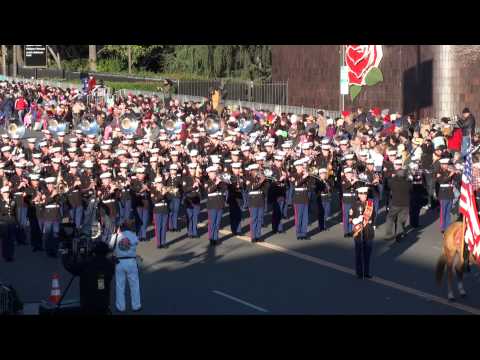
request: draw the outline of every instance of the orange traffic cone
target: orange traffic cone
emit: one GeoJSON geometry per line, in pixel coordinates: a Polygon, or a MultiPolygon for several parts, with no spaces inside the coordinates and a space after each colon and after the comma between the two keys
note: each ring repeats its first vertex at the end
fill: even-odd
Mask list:
{"type": "Polygon", "coordinates": [[[49,297],[49,301],[54,304],[58,304],[61,298],[61,292],[59,282],[59,275],[55,273],[52,278],[52,285],[51,294],[49,297]]]}

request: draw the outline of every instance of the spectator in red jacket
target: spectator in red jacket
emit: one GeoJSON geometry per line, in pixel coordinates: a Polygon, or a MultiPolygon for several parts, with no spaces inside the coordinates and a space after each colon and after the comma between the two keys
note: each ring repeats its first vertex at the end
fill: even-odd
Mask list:
{"type": "Polygon", "coordinates": [[[90,75],[90,77],[88,81],[88,92],[91,93],[91,91],[95,88],[96,84],[96,80],[94,76],[92,75],[90,75]]]}
{"type": "Polygon", "coordinates": [[[452,134],[451,136],[447,137],[448,145],[448,150],[452,152],[459,152],[461,151],[462,139],[462,129],[458,128],[454,128],[456,129],[453,129],[452,134]]]}
{"type": "Polygon", "coordinates": [[[23,124],[23,119],[25,111],[28,107],[28,103],[23,96],[24,95],[20,95],[20,96],[15,102],[14,108],[18,115],[18,119],[21,124],[23,124]]]}

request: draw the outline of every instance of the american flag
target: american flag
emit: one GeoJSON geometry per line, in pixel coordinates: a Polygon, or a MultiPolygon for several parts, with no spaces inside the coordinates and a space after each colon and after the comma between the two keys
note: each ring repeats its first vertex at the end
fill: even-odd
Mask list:
{"type": "Polygon", "coordinates": [[[465,241],[468,245],[470,251],[476,256],[480,256],[480,226],[473,188],[472,167],[472,156],[470,151],[465,160],[464,169],[462,177],[461,190],[459,206],[460,211],[466,219],[465,237],[465,241]]]}

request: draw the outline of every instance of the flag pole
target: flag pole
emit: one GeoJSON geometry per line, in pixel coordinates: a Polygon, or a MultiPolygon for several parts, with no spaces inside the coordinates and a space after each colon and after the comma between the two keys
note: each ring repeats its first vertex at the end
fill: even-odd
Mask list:
{"type": "MultiPolygon", "coordinates": [[[[464,253],[465,241],[465,234],[466,222],[466,218],[464,214],[462,217],[463,220],[462,225],[462,239],[463,239],[462,243],[461,254],[462,258],[464,257],[465,251],[464,253]]],[[[464,262],[469,259],[463,259],[464,261],[464,262]]]]}

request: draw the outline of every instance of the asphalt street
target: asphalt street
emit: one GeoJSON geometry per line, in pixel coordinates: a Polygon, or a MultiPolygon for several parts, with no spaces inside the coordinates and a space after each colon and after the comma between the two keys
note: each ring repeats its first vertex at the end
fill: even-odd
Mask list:
{"type": "MultiPolygon", "coordinates": [[[[372,265],[373,280],[357,280],[353,270],[353,239],[344,237],[340,223],[326,232],[316,233],[316,222],[310,225],[311,240],[296,241],[293,223],[286,233],[269,236],[270,227],[264,228],[266,243],[251,244],[246,236],[231,237],[228,225],[228,214],[225,214],[221,246],[209,248],[204,226],[201,231],[203,235],[198,239],[187,239],[183,233],[168,233],[169,248],[158,251],[152,241],[139,244],[141,279],[143,314],[236,314],[265,315],[274,314],[480,314],[480,307],[476,308],[480,297],[478,273],[475,268],[465,281],[468,297],[451,303],[446,300],[446,288],[437,288],[434,279],[434,265],[440,253],[441,237],[437,220],[418,232],[411,232],[401,244],[383,241],[383,225],[377,228],[372,265]]],[[[70,276],[62,267],[59,260],[49,259],[42,253],[32,253],[29,246],[17,247],[16,261],[12,263],[0,262],[0,281],[14,284],[22,300],[30,304],[27,311],[34,312],[35,304],[49,296],[52,273],[59,272],[62,291],[67,286],[70,276]]],[[[78,300],[78,279],[67,294],[66,300],[78,300]]],[[[427,223],[431,212],[421,217],[427,223]]],[[[247,232],[248,218],[242,223],[247,232]]]]}
{"type": "MultiPolygon", "coordinates": [[[[283,314],[435,314],[439,315],[480,314],[480,276],[476,268],[472,266],[472,273],[466,275],[465,286],[468,296],[453,303],[446,300],[446,284],[441,288],[437,287],[434,280],[435,264],[441,252],[441,234],[439,228],[438,209],[422,213],[420,230],[411,232],[401,243],[384,241],[384,225],[377,226],[372,257],[372,274],[374,278],[370,280],[357,280],[354,271],[354,259],[353,238],[343,238],[342,227],[337,218],[333,221],[335,225],[327,232],[317,233],[317,223],[312,216],[309,232],[312,240],[296,241],[293,217],[286,221],[288,231],[283,234],[270,234],[270,215],[266,216],[267,226],[262,230],[266,243],[251,244],[246,236],[231,236],[229,226],[228,209],[225,211],[221,233],[223,241],[219,247],[209,248],[205,225],[200,232],[202,236],[196,240],[186,238],[185,220],[181,233],[167,233],[169,248],[158,250],[152,241],[140,243],[138,251],[144,261],[140,261],[143,310],[140,314],[260,315],[283,314]]],[[[59,260],[47,258],[44,253],[32,253],[30,246],[17,247],[16,262],[10,263],[0,262],[0,282],[13,284],[26,304],[26,313],[35,313],[38,302],[47,299],[50,293],[52,273],[59,273],[62,294],[71,276],[62,267],[59,260]]],[[[66,300],[79,299],[77,278],[66,296],[66,300]]],[[[248,236],[248,219],[244,213],[244,233],[248,236]]],[[[200,218],[201,224],[206,225],[204,210],[200,218]]]]}

